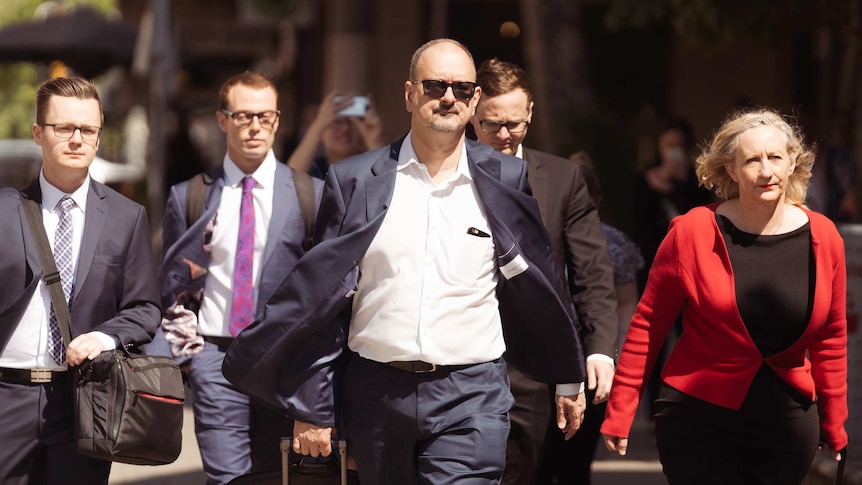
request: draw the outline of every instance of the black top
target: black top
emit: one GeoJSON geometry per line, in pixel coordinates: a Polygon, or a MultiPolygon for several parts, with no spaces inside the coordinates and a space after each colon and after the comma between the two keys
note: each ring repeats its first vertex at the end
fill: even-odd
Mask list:
{"type": "Polygon", "coordinates": [[[726,217],[717,215],[717,222],[724,236],[733,271],[738,310],[747,329],[763,356],[769,356],[785,349],[797,341],[807,327],[812,311],[815,282],[815,267],[811,245],[810,222],[787,234],[773,235],[757,235],[748,233],[736,227],[726,217]]]}

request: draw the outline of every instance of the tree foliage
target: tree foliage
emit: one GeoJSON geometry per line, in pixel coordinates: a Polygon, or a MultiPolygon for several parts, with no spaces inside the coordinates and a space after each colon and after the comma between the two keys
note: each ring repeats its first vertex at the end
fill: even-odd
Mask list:
{"type": "MultiPolygon", "coordinates": [[[[48,76],[48,67],[26,62],[19,63],[0,64],[0,99],[4,108],[0,111],[0,138],[25,138],[30,136],[31,127],[35,119],[34,106],[35,94],[39,84],[48,76]]],[[[16,24],[31,21],[40,5],[46,2],[42,0],[2,0],[3,6],[0,10],[0,29],[16,24]]],[[[115,13],[116,9],[114,0],[67,0],[62,3],[70,7],[86,5],[106,13],[115,13]]]]}
{"type": "Polygon", "coordinates": [[[715,47],[724,45],[741,37],[766,43],[780,39],[783,30],[790,23],[795,23],[801,11],[811,3],[804,0],[783,0],[779,3],[772,0],[727,0],[719,2],[712,0],[611,0],[605,19],[609,30],[619,30],[625,28],[643,28],[662,23],[670,24],[683,42],[695,47],[715,47]]]}

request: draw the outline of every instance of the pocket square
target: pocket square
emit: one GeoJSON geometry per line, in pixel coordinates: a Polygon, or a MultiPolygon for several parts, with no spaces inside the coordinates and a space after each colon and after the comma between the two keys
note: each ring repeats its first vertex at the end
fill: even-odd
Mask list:
{"type": "Polygon", "coordinates": [[[183,262],[189,266],[190,278],[193,280],[198,278],[206,274],[208,270],[202,266],[192,261],[187,258],[183,258],[183,262]]]}

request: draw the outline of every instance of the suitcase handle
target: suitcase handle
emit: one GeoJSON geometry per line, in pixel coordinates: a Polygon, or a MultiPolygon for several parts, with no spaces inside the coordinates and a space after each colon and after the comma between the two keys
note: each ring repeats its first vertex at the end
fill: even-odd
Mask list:
{"type": "MultiPolygon", "coordinates": [[[[338,458],[340,463],[341,485],[347,485],[347,443],[345,439],[331,439],[332,448],[338,450],[338,458]]],[[[289,485],[289,453],[292,449],[293,437],[282,437],[280,445],[282,457],[282,485],[289,485]]]]}

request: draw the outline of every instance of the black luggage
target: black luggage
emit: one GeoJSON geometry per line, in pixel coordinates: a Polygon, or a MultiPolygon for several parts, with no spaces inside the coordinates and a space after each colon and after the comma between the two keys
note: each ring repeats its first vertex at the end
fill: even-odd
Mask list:
{"type": "Polygon", "coordinates": [[[332,441],[334,454],[327,460],[317,460],[304,457],[296,463],[289,463],[289,456],[292,448],[293,438],[286,437],[281,439],[282,471],[248,473],[234,479],[227,485],[358,485],[359,481],[356,472],[347,468],[347,448],[346,441],[342,439],[336,439],[332,441]]]}

